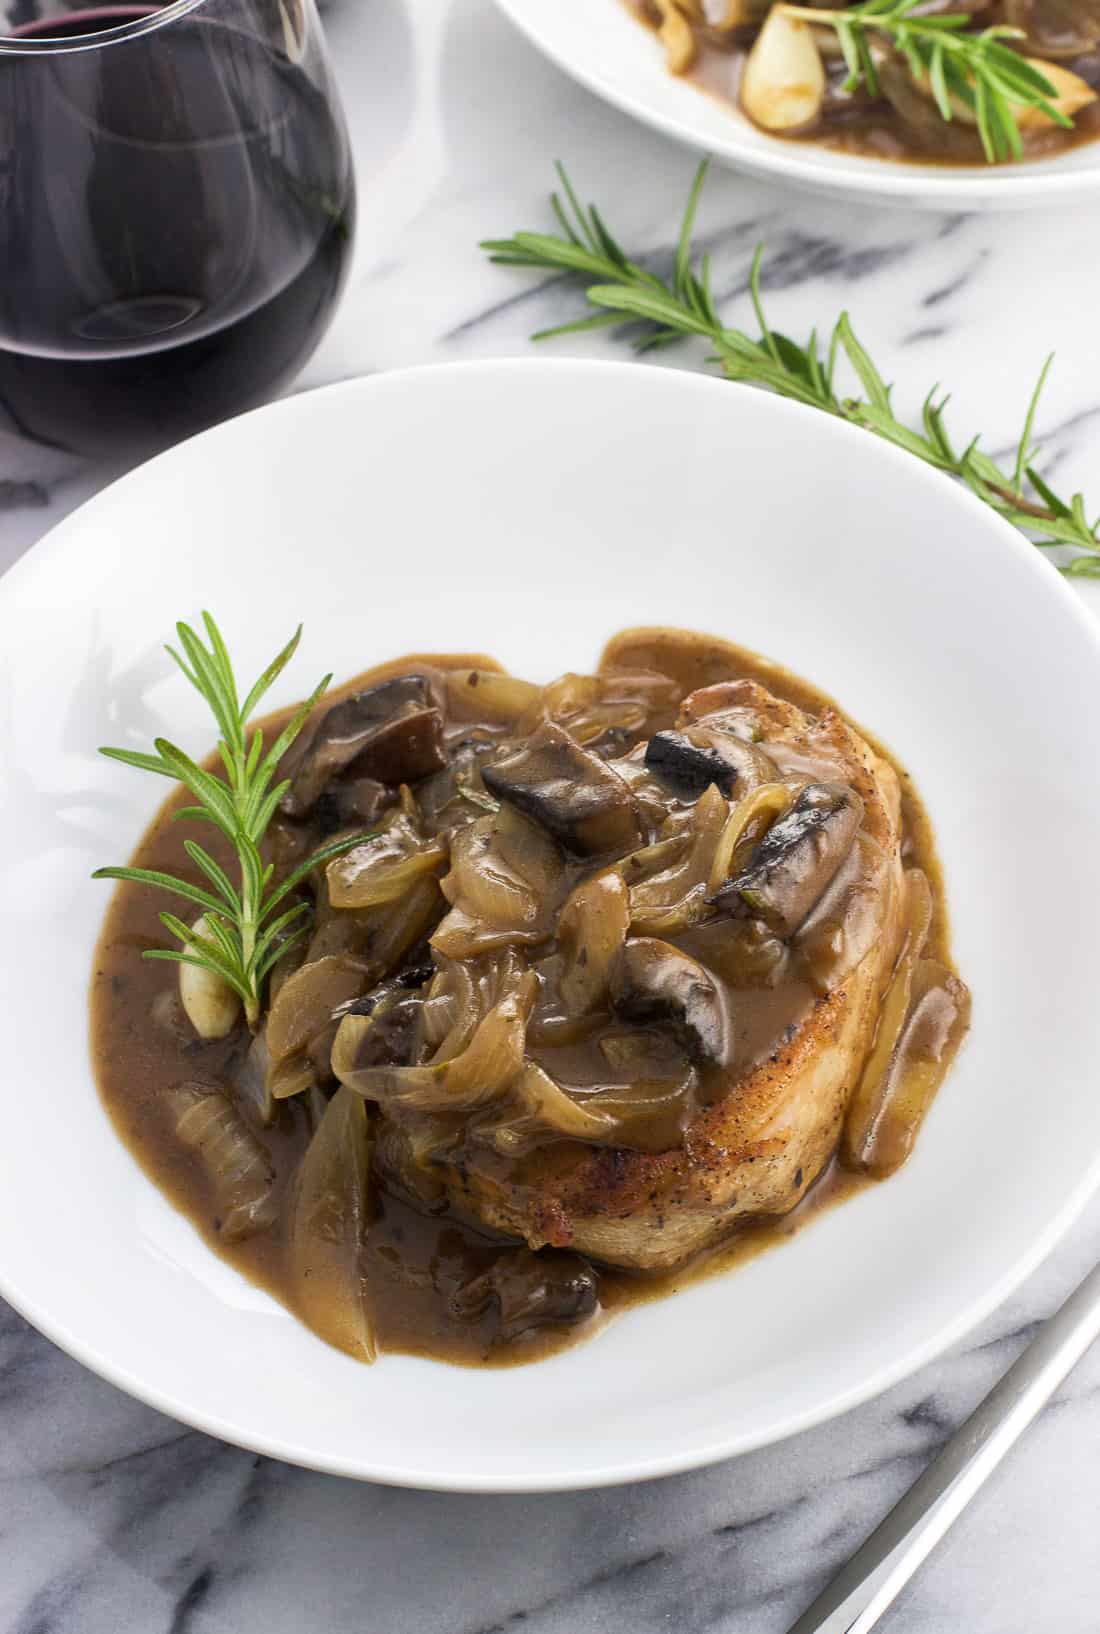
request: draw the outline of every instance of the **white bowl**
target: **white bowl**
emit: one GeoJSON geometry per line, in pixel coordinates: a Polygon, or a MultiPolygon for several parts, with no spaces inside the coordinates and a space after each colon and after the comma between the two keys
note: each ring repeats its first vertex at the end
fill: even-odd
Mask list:
{"type": "Polygon", "coordinates": [[[1094,196],[1100,189],[1100,140],[1054,156],[1018,164],[959,166],[894,162],[831,151],[817,145],[768,137],[737,110],[667,72],[660,42],[631,15],[624,0],[495,0],[499,8],[547,57],[597,95],[651,126],[744,172],[852,200],[942,210],[987,210],[1050,207],[1094,196]]]}
{"type": "Polygon", "coordinates": [[[868,434],[745,388],[641,365],[524,360],[395,373],[296,397],[193,440],[132,473],[67,520],[0,583],[3,904],[8,937],[0,966],[0,1020],[8,1051],[0,1164],[0,1291],[49,1336],[120,1386],[199,1428],[280,1457],[350,1475],[425,1487],[490,1490],[558,1489],[658,1475],[773,1441],[851,1406],[917,1367],[983,1317],[1048,1250],[1100,1178],[1095,947],[1100,908],[1100,768],[1094,718],[1100,659],[1093,625],[1042,558],[965,492],[868,434]],[[108,895],[89,872],[130,853],[163,788],[96,756],[96,746],[170,733],[198,751],[211,743],[201,705],[160,653],[174,622],[212,608],[245,670],[255,670],[301,618],[304,646],[275,702],[300,694],[327,667],[341,676],[407,650],[483,649],[535,679],[592,665],[606,636],[626,624],[664,622],[736,638],[804,672],[893,745],[928,798],[943,851],[959,966],[974,990],[974,1029],[905,1170],[734,1273],[624,1315],[588,1344],[529,1368],[482,1373],[391,1355],[369,1370],[328,1348],[214,1256],[139,1171],[99,1105],[88,1060],[86,1006],[93,949],[108,895]]]}

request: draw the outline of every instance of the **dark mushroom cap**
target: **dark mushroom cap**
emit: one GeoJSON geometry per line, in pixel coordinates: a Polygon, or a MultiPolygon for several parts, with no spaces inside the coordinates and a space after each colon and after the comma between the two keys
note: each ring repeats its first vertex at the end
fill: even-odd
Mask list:
{"type": "Polygon", "coordinates": [[[722,911],[738,916],[750,915],[763,921],[776,935],[790,936],[802,923],[832,880],[850,850],[863,819],[864,807],[859,795],[844,783],[824,783],[805,786],[787,812],[767,830],[746,867],[708,900],[722,911]]]}
{"type": "Polygon", "coordinates": [[[556,723],[544,722],[524,744],[503,758],[482,768],[482,780],[490,793],[533,819],[571,851],[584,855],[630,850],[640,842],[641,836],[632,794],[623,779],[596,755],[585,750],[556,723]]]}
{"type": "Polygon", "coordinates": [[[729,1028],[725,1005],[714,980],[701,964],[669,943],[656,938],[637,938],[627,941],[611,976],[611,997],[614,1010],[623,1019],[643,1024],[650,1023],[669,1030],[696,1064],[727,1061],[730,1049],[729,1028]]]}
{"type": "Polygon", "coordinates": [[[302,735],[283,769],[292,782],[280,805],[284,814],[298,818],[309,814],[329,780],[351,767],[357,776],[392,786],[424,777],[445,765],[442,716],[433,699],[432,686],[428,676],[413,674],[388,679],[334,705],[324,714],[311,733],[302,735]]]}

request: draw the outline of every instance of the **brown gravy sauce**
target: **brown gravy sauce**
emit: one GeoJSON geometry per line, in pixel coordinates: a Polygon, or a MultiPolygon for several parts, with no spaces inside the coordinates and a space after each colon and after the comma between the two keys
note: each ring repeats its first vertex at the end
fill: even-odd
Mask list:
{"type": "MultiPolygon", "coordinates": [[[[939,148],[922,145],[885,97],[853,99],[849,104],[828,109],[814,128],[791,133],[765,132],[775,140],[796,143],[810,142],[830,150],[899,163],[982,166],[987,163],[978,133],[957,121],[934,128],[939,148]]],[[[697,51],[694,63],[680,77],[748,122],[738,100],[742,66],[756,31],[746,30],[723,36],[701,27],[696,29],[697,51]]],[[[1024,161],[1050,156],[1100,139],[1100,105],[1099,101],[1076,113],[1072,130],[1055,127],[1029,131],[1025,136],[1024,161]]],[[[1062,64],[1100,91],[1100,56],[1093,53],[1062,64]]],[[[656,37],[660,17],[647,0],[621,0],[633,18],[656,37]]],[[[841,64],[830,65],[842,79],[841,64]]],[[[663,53],[663,47],[655,37],[654,49],[663,53]]]]}
{"type": "MultiPolygon", "coordinates": [[[[164,1109],[165,1092],[186,1079],[218,1083],[231,1075],[247,1044],[240,1031],[211,1044],[163,1020],[177,983],[177,966],[141,958],[144,949],[166,944],[158,913],[165,904],[159,893],[125,882],[115,888],[98,945],[91,991],[91,1047],[99,1091],[115,1129],[144,1171],[221,1257],[281,1301],[285,1296],[284,1243],[277,1229],[231,1244],[220,1238],[206,1181],[195,1157],[178,1143],[164,1109]]],[[[821,1212],[871,1183],[832,1164],[788,1215],[741,1225],[730,1239],[672,1273],[654,1276],[599,1267],[600,1308],[583,1326],[538,1329],[507,1345],[493,1345],[493,1317],[459,1321],[447,1307],[452,1290],[489,1265],[505,1241],[445,1213],[422,1213],[396,1194],[374,1189],[375,1214],[364,1246],[363,1267],[366,1298],[380,1350],[428,1356],[463,1365],[515,1366],[571,1346],[621,1311],[671,1294],[704,1277],[722,1274],[790,1238],[821,1212]]],[[[685,693],[714,682],[740,678],[757,679],[778,696],[814,714],[835,705],[823,692],[779,666],[727,642],[668,630],[627,630],[608,643],[599,668],[648,668],[676,678],[685,693]]],[[[934,915],[928,951],[951,966],[942,879],[928,818],[907,773],[870,734],[856,728],[895,767],[902,785],[905,859],[925,870],[933,890],[934,915]]],[[[311,1135],[306,1112],[297,1101],[282,1101],[276,1123],[262,1131],[276,1177],[276,1202],[281,1206],[311,1135]]],[[[196,878],[182,847],[188,829],[168,819],[189,797],[182,790],[165,803],[137,848],[132,863],[196,878]]],[[[484,655],[415,655],[385,663],[332,690],[327,705],[371,682],[429,663],[437,668],[501,669],[484,655]]],[[[204,835],[204,841],[224,865],[232,862],[229,852],[204,835]]],[[[289,715],[289,709],[262,722],[266,734],[289,715]]]]}

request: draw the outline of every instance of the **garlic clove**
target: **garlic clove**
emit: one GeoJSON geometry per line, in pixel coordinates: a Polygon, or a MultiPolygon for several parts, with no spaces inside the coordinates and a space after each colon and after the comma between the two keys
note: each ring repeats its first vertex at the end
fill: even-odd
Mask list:
{"type": "Polygon", "coordinates": [[[810,25],[786,14],[782,7],[773,7],[746,60],[740,85],[740,102],[748,117],[763,129],[776,132],[791,131],[809,126],[819,117],[823,103],[826,85],[824,66],[810,25]]]}
{"type": "MultiPolygon", "coordinates": [[[[179,965],[179,994],[182,1007],[196,1033],[206,1041],[226,1037],[236,1023],[242,1006],[239,996],[216,972],[204,967],[184,963],[179,965]]],[[[206,935],[206,915],[201,915],[192,928],[200,936],[206,935]]],[[[185,944],[184,954],[192,954],[196,951],[191,944],[185,944]]]]}
{"type": "MultiPolygon", "coordinates": [[[[1056,95],[1048,100],[1059,113],[1071,118],[1082,109],[1097,100],[1097,93],[1078,75],[1048,60],[1025,59],[1048,80],[1055,90],[1056,95]]],[[[1014,110],[1017,124],[1022,131],[1027,131],[1057,128],[1056,122],[1039,108],[1029,107],[1014,110]]]]}

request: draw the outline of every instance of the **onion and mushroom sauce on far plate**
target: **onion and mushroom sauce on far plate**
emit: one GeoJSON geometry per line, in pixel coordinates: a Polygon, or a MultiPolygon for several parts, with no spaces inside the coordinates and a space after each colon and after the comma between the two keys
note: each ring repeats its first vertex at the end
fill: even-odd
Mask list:
{"type": "Polygon", "coordinates": [[[760,129],[774,136],[807,139],[831,148],[883,159],[964,164],[1040,157],[1096,138],[1100,131],[1100,0],[933,0],[883,9],[897,17],[860,22],[860,7],[845,7],[836,0],[812,0],[806,5],[760,0],[624,0],[633,14],[657,33],[669,70],[740,110],[760,129]],[[997,31],[995,61],[989,55],[990,29],[997,31]],[[1022,74],[1022,84],[1003,89],[1022,74]]]}

